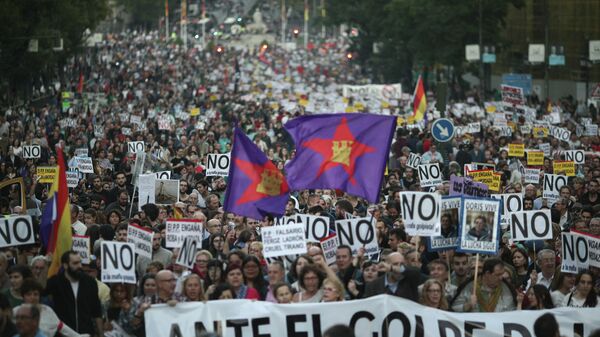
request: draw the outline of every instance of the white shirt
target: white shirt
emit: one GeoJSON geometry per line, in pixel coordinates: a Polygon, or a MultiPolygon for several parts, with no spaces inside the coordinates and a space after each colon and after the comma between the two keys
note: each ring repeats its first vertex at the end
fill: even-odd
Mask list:
{"type": "MultiPolygon", "coordinates": [[[[554,277],[554,274],[552,275],[548,278],[545,277],[542,272],[539,272],[538,274],[537,283],[535,284],[539,284],[544,286],[549,289],[550,289],[550,287],[554,277]]],[[[528,281],[527,285],[527,289],[528,289],[532,286],[531,281],[531,277],[528,281]]]]}

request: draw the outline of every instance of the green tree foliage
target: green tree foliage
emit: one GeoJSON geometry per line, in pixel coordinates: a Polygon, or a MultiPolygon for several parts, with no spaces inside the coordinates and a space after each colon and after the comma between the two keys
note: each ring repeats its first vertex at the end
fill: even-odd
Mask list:
{"type": "MultiPolygon", "coordinates": [[[[126,12],[131,15],[131,20],[130,25],[133,27],[143,27],[147,29],[158,27],[159,18],[165,17],[165,0],[117,0],[117,2],[125,8],[126,12]]],[[[174,20],[174,14],[176,9],[180,8],[181,1],[172,0],[168,0],[169,12],[169,17],[174,20]]]]}
{"type": "Polygon", "coordinates": [[[76,54],[84,44],[84,32],[88,29],[93,30],[106,16],[109,9],[107,0],[0,0],[0,19],[1,23],[0,28],[0,87],[9,91],[8,95],[16,95],[25,88],[30,88],[33,81],[45,76],[55,76],[68,58],[76,54]],[[37,39],[39,44],[39,51],[35,53],[27,52],[30,39],[37,39]],[[63,41],[63,51],[55,51],[51,48],[57,45],[61,37],[63,41]]]}
{"type": "Polygon", "coordinates": [[[463,0],[459,1],[437,0],[331,0],[327,2],[330,23],[335,24],[345,23],[359,29],[359,36],[355,38],[353,48],[359,52],[359,59],[372,68],[375,74],[380,74],[379,81],[402,81],[410,84],[412,69],[416,67],[428,67],[438,64],[451,65],[459,69],[463,65],[465,45],[479,42],[479,6],[481,2],[483,22],[483,42],[497,45],[502,44],[499,37],[509,6],[523,7],[523,0],[463,0]],[[382,44],[381,52],[375,55],[372,48],[375,41],[382,44]]]}

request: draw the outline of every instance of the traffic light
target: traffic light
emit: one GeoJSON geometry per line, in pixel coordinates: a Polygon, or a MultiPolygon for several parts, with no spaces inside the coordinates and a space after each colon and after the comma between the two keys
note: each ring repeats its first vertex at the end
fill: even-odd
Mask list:
{"type": "Polygon", "coordinates": [[[297,39],[300,33],[300,30],[298,28],[294,28],[292,32],[294,37],[295,38],[297,39]]]}

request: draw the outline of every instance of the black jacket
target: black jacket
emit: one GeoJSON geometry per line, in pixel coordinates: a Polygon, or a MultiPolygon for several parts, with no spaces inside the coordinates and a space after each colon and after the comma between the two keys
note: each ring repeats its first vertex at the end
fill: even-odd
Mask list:
{"type": "Polygon", "coordinates": [[[396,291],[393,294],[389,292],[385,285],[385,279],[388,274],[379,277],[373,281],[366,284],[364,297],[366,298],[382,294],[389,294],[408,299],[413,301],[418,302],[418,286],[424,282],[424,278],[418,269],[411,267],[406,267],[406,270],[401,274],[396,291]]]}
{"type": "Polygon", "coordinates": [[[51,299],[53,308],[60,320],[79,333],[86,333],[94,335],[95,331],[95,323],[94,319],[102,317],[102,313],[101,306],[98,294],[98,288],[96,280],[87,275],[82,275],[79,284],[76,301],[74,296],[70,281],[66,277],[62,271],[60,273],[51,277],[47,282],[46,292],[51,299]]]}

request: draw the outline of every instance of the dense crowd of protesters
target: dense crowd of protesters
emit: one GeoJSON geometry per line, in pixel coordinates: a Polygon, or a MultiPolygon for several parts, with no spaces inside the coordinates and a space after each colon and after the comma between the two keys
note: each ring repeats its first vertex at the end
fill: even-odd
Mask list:
{"type": "MultiPolygon", "coordinates": [[[[90,263],[84,265],[75,251],[49,258],[40,244],[0,249],[0,330],[3,336],[25,331],[33,319],[44,336],[103,335],[116,328],[136,336],[144,336],[144,313],[152,304],[227,299],[248,299],[278,303],[306,303],[354,300],[380,294],[400,296],[436,309],[464,312],[491,312],[546,309],[556,307],[598,307],[600,269],[594,268],[575,274],[560,272],[561,256],[560,232],[574,229],[600,236],[600,140],[598,136],[577,136],[576,128],[588,117],[597,124],[595,111],[577,113],[569,99],[558,102],[562,109],[562,126],[573,131],[569,143],[551,137],[539,138],[519,131],[520,120],[511,136],[503,136],[479,114],[450,112],[458,126],[481,121],[481,132],[455,136],[449,143],[436,143],[427,128],[398,126],[379,203],[371,204],[339,191],[324,189],[297,191],[286,207],[287,217],[299,213],[323,215],[335,220],[347,218],[347,214],[375,217],[377,224],[377,240],[382,253],[378,261],[369,260],[362,251],[354,257],[349,246],[338,246],[335,265],[328,265],[319,244],[309,244],[307,252],[291,261],[267,261],[263,255],[259,228],[273,224],[273,218],[252,219],[225,212],[221,206],[227,185],[226,178],[204,176],[206,154],[230,152],[234,124],[240,126],[280,169],[294,154],[293,143],[282,126],[288,119],[310,112],[302,101],[329,94],[340,95],[340,84],[367,83],[356,64],[346,61],[344,41],[328,41],[309,50],[286,51],[272,45],[254,50],[184,50],[178,45],[159,42],[157,33],[112,35],[94,50],[70,63],[84,74],[86,84],[70,101],[57,96],[50,104],[14,109],[0,113],[0,180],[23,176],[27,203],[21,205],[16,187],[1,190],[0,207],[4,215],[28,213],[38,225],[50,186],[39,181],[36,167],[56,165],[55,145],[63,148],[70,162],[77,149],[87,149],[94,162],[94,173],[84,175],[70,193],[73,234],[90,236],[93,251],[90,263]],[[480,270],[475,270],[474,255],[451,251],[429,252],[423,238],[407,236],[400,215],[399,192],[421,190],[416,172],[406,165],[409,153],[422,154],[423,162],[442,162],[445,181],[436,191],[447,195],[449,175],[463,176],[463,165],[473,162],[492,164],[502,175],[501,191],[523,193],[525,209],[551,209],[554,232],[553,240],[513,244],[504,235],[498,256],[481,257],[480,270]],[[560,197],[554,204],[543,198],[540,184],[523,184],[517,162],[507,156],[507,143],[522,143],[531,149],[543,142],[551,143],[552,153],[541,168],[544,173],[553,173],[551,159],[559,159],[563,150],[578,149],[586,150],[586,161],[560,191],[560,197]],[[101,282],[98,260],[101,240],[125,241],[130,222],[153,230],[152,258],[137,258],[137,286],[101,282]],[[180,202],[169,206],[145,204],[139,212],[132,182],[134,155],[127,150],[128,141],[144,140],[148,154],[143,172],[172,171],[171,179],[179,179],[180,202]],[[175,264],[179,249],[165,248],[165,222],[179,210],[185,218],[202,219],[208,234],[191,270],[175,264]],[[41,144],[41,159],[23,159],[23,145],[41,144]],[[50,258],[61,259],[62,271],[48,279],[46,273],[50,258]],[[475,273],[480,274],[477,286],[473,283],[475,273]]],[[[546,103],[531,104],[539,120],[549,113],[546,103]]],[[[78,92],[78,78],[60,90],[78,92]]],[[[390,113],[404,113],[402,106],[390,113]]]]}

